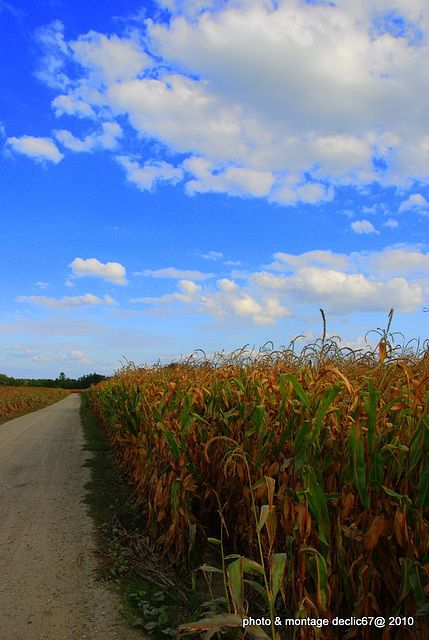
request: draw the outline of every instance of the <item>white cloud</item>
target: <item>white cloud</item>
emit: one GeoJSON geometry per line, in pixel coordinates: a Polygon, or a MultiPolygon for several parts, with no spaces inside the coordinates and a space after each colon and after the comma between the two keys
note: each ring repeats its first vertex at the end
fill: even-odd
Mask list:
{"type": "Polygon", "coordinates": [[[143,303],[151,306],[149,313],[161,308],[170,313],[178,307],[187,312],[209,315],[219,321],[231,318],[245,320],[254,325],[274,324],[280,320],[292,316],[291,309],[296,313],[323,308],[333,316],[341,316],[356,312],[384,312],[392,307],[399,312],[410,313],[416,311],[427,300],[429,293],[429,255],[416,250],[390,248],[381,252],[341,254],[318,250],[296,255],[278,252],[274,256],[275,261],[263,271],[241,274],[239,285],[236,281],[240,278],[225,278],[217,280],[214,286],[203,286],[189,280],[181,280],[176,291],[157,297],[146,297],[134,299],[134,303],[143,303]]]}
{"type": "Polygon", "coordinates": [[[114,83],[132,79],[146,68],[152,66],[153,60],[144,52],[139,44],[128,38],[122,39],[115,35],[107,36],[91,31],[85,35],[80,36],[76,41],[69,43],[75,55],[75,60],[79,63],[93,75],[95,81],[100,81],[108,85],[114,83]]]}
{"type": "Polygon", "coordinates": [[[405,275],[409,276],[416,275],[422,275],[429,278],[429,254],[417,251],[400,249],[390,249],[386,251],[374,254],[371,259],[370,262],[376,272],[384,274],[387,273],[390,275],[405,275]]]}
{"type": "Polygon", "coordinates": [[[281,306],[276,295],[268,294],[263,296],[258,300],[249,293],[239,287],[232,279],[221,279],[216,282],[216,287],[203,287],[187,280],[181,280],[178,284],[179,291],[171,294],[167,294],[157,298],[147,297],[131,300],[136,303],[146,303],[168,307],[174,306],[178,303],[191,306],[191,310],[196,310],[200,313],[209,315],[219,321],[229,318],[244,319],[257,326],[275,324],[277,319],[291,315],[289,309],[281,306]]]}
{"type": "Polygon", "coordinates": [[[39,162],[43,162],[48,160],[56,164],[64,157],[59,151],[52,139],[48,138],[36,137],[25,135],[19,138],[15,137],[10,137],[6,140],[6,144],[11,147],[14,151],[28,156],[39,162]]]}
{"type": "MultiPolygon", "coordinates": [[[[133,160],[135,149],[126,149],[120,159],[129,180],[143,190],[152,188],[159,179],[178,183],[187,171],[185,189],[188,193],[215,191],[241,196],[265,197],[280,204],[317,203],[332,199],[335,187],[346,185],[360,186],[378,181],[383,185],[408,186],[415,180],[428,181],[429,139],[426,124],[429,82],[427,74],[429,11],[425,0],[362,0],[358,3],[251,0],[212,1],[194,0],[163,0],[162,5],[172,11],[170,23],[145,20],[140,33],[129,29],[125,37],[91,32],[65,43],[62,24],[57,22],[38,34],[46,53],[39,76],[51,86],[61,87],[61,93],[52,101],[56,113],[103,119],[126,117],[134,132],[146,141],[159,142],[155,155],[141,166],[133,160]],[[187,156],[180,166],[159,160],[159,148],[187,156]],[[73,82],[65,75],[65,59],[74,73],[73,82]]],[[[64,142],[79,146],[77,139],[71,132],[64,142]]],[[[90,140],[79,140],[85,149],[90,140]]]]}
{"type": "Polygon", "coordinates": [[[96,114],[91,106],[81,98],[75,98],[72,93],[69,95],[58,95],[52,102],[52,106],[54,109],[56,116],[67,115],[74,115],[78,117],[85,117],[94,118],[96,114]]]}
{"type": "Polygon", "coordinates": [[[195,270],[182,270],[172,267],[156,270],[146,270],[139,272],[134,273],[135,276],[149,276],[157,278],[173,278],[177,279],[198,280],[205,280],[214,277],[214,273],[205,273],[195,270]]]}
{"type": "Polygon", "coordinates": [[[183,170],[172,165],[164,161],[151,161],[146,163],[142,167],[136,162],[125,156],[118,156],[116,159],[121,166],[126,170],[128,181],[134,184],[142,191],[150,189],[159,181],[169,182],[175,184],[183,179],[183,170]]]}
{"type": "Polygon", "coordinates": [[[92,360],[88,359],[83,351],[75,349],[76,350],[71,350],[69,353],[69,360],[72,361],[76,361],[82,364],[92,364],[92,360]]]}
{"type": "Polygon", "coordinates": [[[73,261],[69,266],[72,268],[74,276],[79,277],[89,276],[94,277],[100,277],[113,283],[123,285],[127,284],[125,267],[119,263],[115,262],[109,262],[104,264],[95,258],[85,259],[77,257],[73,261]]]}
{"type": "Polygon", "coordinates": [[[382,225],[391,228],[396,228],[398,227],[398,223],[397,220],[390,218],[382,225]]]}
{"type": "Polygon", "coordinates": [[[303,267],[291,276],[282,276],[263,272],[254,274],[250,280],[263,290],[274,291],[286,299],[295,298],[300,305],[312,305],[321,307],[333,314],[344,314],[356,311],[375,311],[393,307],[399,311],[413,311],[422,304],[423,296],[423,288],[417,283],[410,283],[404,278],[392,278],[385,282],[379,279],[374,280],[361,273],[347,274],[343,272],[315,267],[303,267]]]}
{"type": "Polygon", "coordinates": [[[50,87],[55,89],[66,90],[70,88],[70,80],[63,70],[65,62],[70,55],[70,50],[64,39],[64,26],[62,22],[58,20],[54,20],[50,24],[39,29],[36,33],[36,37],[43,51],[43,56],[40,61],[39,68],[35,74],[37,78],[46,84],[50,87]]]}
{"type": "Polygon", "coordinates": [[[178,283],[178,287],[179,291],[174,293],[158,297],[144,297],[131,299],[131,303],[151,303],[165,305],[170,305],[176,302],[188,303],[193,303],[197,301],[198,294],[202,291],[202,287],[189,280],[180,280],[178,283]]]}
{"type": "Polygon", "coordinates": [[[90,306],[105,305],[114,305],[115,301],[108,295],[105,295],[102,299],[92,294],[87,293],[83,295],[72,297],[64,297],[60,299],[56,299],[51,297],[35,296],[18,296],[16,299],[17,302],[28,302],[34,304],[39,305],[48,309],[54,309],[62,311],[68,311],[72,309],[82,308],[90,306]]]}
{"type": "Polygon", "coordinates": [[[91,135],[86,136],[85,139],[81,140],[77,138],[70,132],[66,130],[55,131],[55,136],[58,141],[64,146],[69,149],[76,152],[88,152],[93,151],[95,146],[94,142],[94,137],[91,135]]]}
{"type": "Polygon", "coordinates": [[[380,233],[375,229],[373,224],[367,220],[360,220],[351,223],[351,227],[355,233],[360,234],[380,233]]]}
{"type": "Polygon", "coordinates": [[[399,208],[399,213],[407,210],[412,210],[417,211],[421,213],[425,213],[429,212],[429,202],[419,193],[410,195],[406,201],[402,202],[399,208]]]}
{"type": "Polygon", "coordinates": [[[66,147],[76,152],[92,152],[98,148],[112,150],[117,146],[118,142],[117,138],[122,135],[122,129],[118,123],[114,122],[104,122],[102,125],[102,132],[99,133],[95,132],[87,136],[82,140],[75,137],[72,133],[67,130],[56,131],[55,136],[58,141],[66,147]]]}
{"type": "Polygon", "coordinates": [[[349,265],[349,257],[345,254],[336,254],[329,250],[315,250],[296,255],[280,252],[273,254],[276,261],[266,268],[284,271],[286,270],[291,271],[298,269],[305,266],[310,266],[314,265],[339,269],[347,269],[349,265]]]}
{"type": "Polygon", "coordinates": [[[208,253],[204,254],[203,254],[200,256],[207,260],[218,260],[223,258],[224,256],[222,252],[219,252],[211,250],[208,253]]]}
{"type": "Polygon", "coordinates": [[[190,194],[198,192],[226,192],[232,195],[250,195],[259,197],[268,195],[274,183],[274,177],[271,172],[263,171],[258,171],[242,167],[232,166],[224,168],[220,170],[211,163],[203,158],[197,157],[193,157],[188,159],[183,163],[185,170],[193,174],[196,178],[188,181],[186,184],[186,191],[190,194]]]}
{"type": "Polygon", "coordinates": [[[20,352],[12,354],[16,357],[28,358],[35,362],[42,363],[53,362],[70,363],[87,364],[85,365],[93,364],[93,361],[87,357],[83,351],[79,350],[71,350],[66,353],[55,353],[51,355],[36,353],[31,349],[25,349],[23,345],[13,345],[11,348],[20,352]]]}

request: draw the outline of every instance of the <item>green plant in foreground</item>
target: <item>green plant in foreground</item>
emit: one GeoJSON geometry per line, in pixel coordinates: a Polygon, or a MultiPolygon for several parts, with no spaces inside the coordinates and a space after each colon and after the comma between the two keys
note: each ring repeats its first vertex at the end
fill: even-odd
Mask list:
{"type": "Polygon", "coordinates": [[[165,596],[163,591],[156,591],[150,594],[147,589],[142,589],[129,595],[128,599],[133,605],[133,607],[139,611],[140,615],[134,618],[133,626],[140,626],[146,630],[151,636],[160,637],[175,637],[178,630],[169,626],[171,622],[169,608],[165,603],[165,596]]]}
{"type": "Polygon", "coordinates": [[[252,500],[252,510],[255,521],[259,555],[259,562],[250,559],[237,554],[224,555],[223,530],[228,531],[220,509],[219,513],[221,518],[221,539],[209,538],[208,541],[220,547],[222,563],[222,569],[205,565],[199,568],[205,573],[222,573],[225,597],[205,603],[207,607],[222,602],[226,603],[228,613],[207,615],[194,622],[180,625],[178,634],[207,631],[210,637],[215,632],[227,629],[242,628],[245,624],[246,632],[255,640],[269,640],[269,636],[260,626],[243,622],[248,618],[248,606],[244,592],[246,584],[261,594],[264,604],[268,608],[272,640],[277,640],[279,636],[276,626],[275,602],[282,585],[286,562],[286,553],[271,553],[277,526],[274,501],[275,479],[266,476],[263,480],[268,498],[268,504],[264,504],[258,512],[254,495],[254,491],[261,486],[261,480],[252,487],[250,470],[245,453],[237,443],[233,441],[234,449],[226,455],[227,464],[237,457],[241,458],[244,462],[252,500]],[[268,560],[265,559],[261,534],[265,526],[269,541],[268,560]],[[260,578],[260,582],[254,581],[253,576],[260,578]]]}

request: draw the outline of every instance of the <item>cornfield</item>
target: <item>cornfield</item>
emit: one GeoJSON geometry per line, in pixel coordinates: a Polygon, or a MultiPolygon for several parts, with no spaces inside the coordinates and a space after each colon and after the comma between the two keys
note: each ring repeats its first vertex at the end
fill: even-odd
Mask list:
{"type": "Polygon", "coordinates": [[[208,545],[219,550],[222,566],[203,565],[205,575],[223,573],[224,593],[210,604],[212,616],[184,626],[182,632],[208,634],[229,628],[241,638],[246,633],[259,640],[269,637],[304,638],[427,638],[429,586],[429,353],[393,350],[384,332],[376,351],[364,354],[339,348],[337,341],[324,338],[297,356],[292,348],[274,351],[264,347],[256,356],[243,350],[228,357],[183,362],[167,366],[139,367],[129,364],[109,380],[88,391],[89,405],[107,431],[119,468],[126,474],[135,492],[137,504],[146,514],[149,531],[172,563],[196,566],[208,545]],[[370,625],[339,630],[332,626],[276,627],[273,620],[376,617],[382,615],[387,620],[382,631],[370,625]],[[259,618],[266,613],[272,628],[248,621],[248,616],[259,618]]]}
{"type": "Polygon", "coordinates": [[[68,395],[68,392],[60,389],[28,387],[0,386],[0,424],[6,421],[25,413],[37,410],[58,401],[68,395]]]}

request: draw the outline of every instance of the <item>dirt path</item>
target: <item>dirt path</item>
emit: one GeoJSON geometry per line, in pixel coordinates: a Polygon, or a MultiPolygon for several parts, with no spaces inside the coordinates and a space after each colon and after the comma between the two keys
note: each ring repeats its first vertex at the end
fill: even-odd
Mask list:
{"type": "Polygon", "coordinates": [[[82,449],[83,437],[79,419],[79,395],[71,395],[55,405],[0,425],[0,640],[80,640],[96,638],[100,640],[139,640],[143,636],[127,629],[119,616],[119,602],[117,596],[95,580],[96,561],[93,557],[92,523],[82,502],[85,482],[89,479],[89,470],[82,467],[87,455],[82,449]]]}

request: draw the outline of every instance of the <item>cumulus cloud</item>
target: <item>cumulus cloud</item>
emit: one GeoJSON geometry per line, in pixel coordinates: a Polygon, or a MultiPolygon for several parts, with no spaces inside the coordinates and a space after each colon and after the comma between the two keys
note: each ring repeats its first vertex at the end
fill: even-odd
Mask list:
{"type": "Polygon", "coordinates": [[[49,309],[53,309],[63,311],[69,311],[73,309],[102,305],[114,305],[115,302],[109,295],[105,295],[102,299],[92,294],[87,293],[83,295],[72,297],[65,297],[58,299],[52,297],[34,296],[19,296],[16,298],[17,302],[28,302],[49,309]]]}
{"type": "Polygon", "coordinates": [[[136,162],[125,156],[118,156],[116,159],[118,162],[126,171],[128,181],[136,185],[138,189],[142,191],[151,189],[157,182],[162,181],[174,184],[181,181],[183,177],[183,170],[172,165],[164,161],[150,161],[141,166],[136,162]]]}
{"type": "Polygon", "coordinates": [[[60,152],[52,139],[25,135],[19,138],[15,137],[8,137],[5,143],[16,152],[26,155],[38,162],[45,162],[47,160],[56,164],[64,157],[60,152]]]}
{"type": "MultiPolygon", "coordinates": [[[[399,186],[428,180],[429,144],[426,122],[429,82],[427,74],[429,11],[425,0],[366,0],[356,3],[249,0],[220,1],[186,0],[164,0],[157,3],[172,12],[169,23],[145,19],[140,32],[128,30],[125,36],[103,34],[92,31],[69,42],[64,41],[62,24],[55,22],[38,35],[46,51],[39,77],[52,86],[61,87],[61,93],[52,101],[55,113],[103,119],[106,113],[126,120],[138,136],[166,150],[177,160],[163,163],[155,153],[141,165],[131,149],[118,159],[127,172],[127,178],[143,190],[150,189],[159,181],[184,182],[186,193],[222,192],[238,196],[264,197],[285,205],[301,202],[316,204],[333,198],[336,187],[378,183],[399,186]],[[64,69],[74,74],[71,82],[64,69]]],[[[78,139],[70,132],[62,137],[64,144],[79,146],[78,139]]],[[[85,147],[92,143],[85,139],[79,141],[85,147]]],[[[361,225],[356,232],[366,232],[361,225]]]]}
{"type": "Polygon", "coordinates": [[[70,43],[70,47],[74,52],[75,60],[91,73],[95,82],[100,81],[107,85],[132,79],[146,68],[152,66],[153,60],[146,54],[138,43],[129,38],[121,38],[115,35],[106,36],[95,31],[91,31],[85,35],[80,36],[76,41],[70,43]]]}
{"type": "Polygon", "coordinates": [[[102,125],[102,132],[96,132],[86,136],[83,140],[76,137],[68,130],[60,130],[55,133],[56,139],[67,148],[76,152],[92,152],[97,149],[106,149],[113,150],[118,144],[118,139],[122,134],[122,129],[118,123],[114,122],[104,122],[102,125]]]}
{"type": "Polygon", "coordinates": [[[351,223],[351,227],[355,233],[360,234],[380,233],[375,229],[373,224],[367,220],[360,220],[351,223]]]}
{"type": "Polygon", "coordinates": [[[378,253],[372,255],[370,262],[375,271],[379,273],[385,273],[399,275],[415,276],[419,275],[424,276],[429,279],[429,254],[414,250],[408,250],[401,248],[393,248],[386,251],[378,253]]]}
{"type": "Polygon", "coordinates": [[[133,303],[142,303],[150,306],[149,313],[163,308],[168,313],[179,308],[190,313],[199,313],[208,315],[219,321],[236,318],[254,325],[274,324],[283,318],[292,316],[291,308],[295,313],[322,308],[333,315],[341,316],[356,312],[383,312],[393,307],[400,312],[413,312],[426,302],[429,292],[429,256],[421,251],[403,248],[390,248],[380,252],[341,254],[320,250],[294,255],[280,252],[273,255],[274,261],[263,270],[242,274],[239,285],[234,278],[219,278],[214,285],[200,285],[188,279],[180,280],[177,290],[158,297],[145,297],[134,299],[133,303]]]}
{"type": "Polygon", "coordinates": [[[399,311],[414,311],[423,301],[423,288],[417,283],[410,283],[404,278],[393,278],[386,281],[372,279],[361,273],[349,274],[331,269],[324,269],[316,267],[303,267],[291,276],[283,276],[262,272],[254,274],[251,279],[260,289],[284,293],[285,298],[290,296],[302,305],[316,305],[325,309],[334,314],[343,314],[358,311],[381,311],[392,306],[399,311]]]}
{"type": "Polygon", "coordinates": [[[100,277],[105,280],[118,284],[123,285],[127,284],[125,267],[119,263],[115,262],[102,263],[97,258],[84,259],[77,257],[73,261],[69,266],[71,267],[75,277],[82,277],[87,276],[96,277],[100,277]]]}
{"type": "Polygon", "coordinates": [[[418,193],[410,195],[406,201],[402,202],[399,208],[399,212],[410,210],[416,211],[422,213],[429,213],[429,203],[422,194],[418,193]]]}
{"type": "Polygon", "coordinates": [[[298,269],[304,266],[308,266],[315,265],[324,267],[328,267],[340,269],[346,269],[349,264],[349,257],[345,254],[341,254],[335,253],[330,250],[313,250],[296,255],[280,252],[274,253],[275,262],[271,264],[268,268],[284,271],[288,270],[291,271],[298,269]]]}
{"type": "Polygon", "coordinates": [[[268,294],[263,296],[258,300],[249,293],[239,287],[233,280],[224,278],[217,281],[215,287],[204,287],[188,280],[181,280],[178,284],[178,291],[155,298],[151,297],[145,297],[131,300],[136,303],[148,303],[154,305],[168,307],[174,306],[178,303],[190,306],[192,310],[196,310],[200,313],[209,315],[219,321],[229,318],[247,320],[256,326],[275,324],[277,319],[291,315],[290,310],[281,306],[276,295],[268,294]]]}
{"type": "Polygon", "coordinates": [[[259,197],[268,195],[274,183],[274,177],[271,172],[265,171],[258,171],[240,166],[232,166],[220,169],[216,168],[214,164],[209,161],[199,157],[194,157],[187,160],[183,163],[185,170],[191,173],[196,177],[186,183],[186,191],[190,194],[198,192],[202,193],[207,192],[226,192],[232,195],[249,195],[259,197]]]}
{"type": "Polygon", "coordinates": [[[74,97],[72,93],[68,95],[59,95],[51,102],[56,116],[67,115],[72,115],[83,118],[85,117],[94,118],[96,115],[92,107],[80,97],[74,97]]]}

